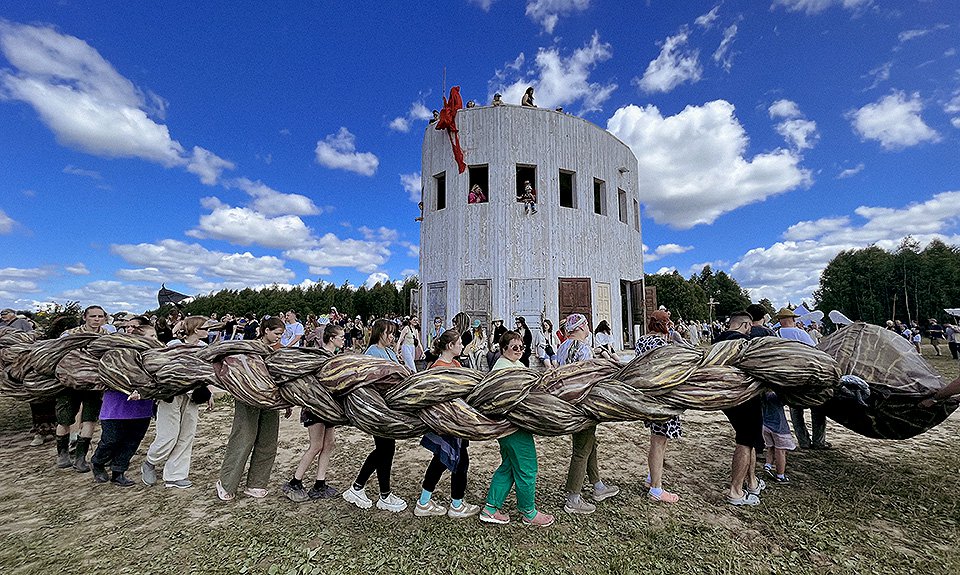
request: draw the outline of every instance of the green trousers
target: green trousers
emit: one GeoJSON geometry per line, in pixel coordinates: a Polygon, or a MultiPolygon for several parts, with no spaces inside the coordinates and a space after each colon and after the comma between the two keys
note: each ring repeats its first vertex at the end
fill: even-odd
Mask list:
{"type": "Polygon", "coordinates": [[[526,431],[521,430],[499,440],[502,462],[493,475],[486,502],[488,507],[497,510],[501,509],[510,490],[515,484],[518,510],[528,517],[536,515],[535,500],[535,485],[538,468],[535,442],[532,435],[526,431]]]}
{"type": "Polygon", "coordinates": [[[220,482],[228,493],[236,493],[239,487],[245,466],[249,458],[249,468],[246,484],[247,488],[266,488],[277,453],[279,426],[279,415],[277,411],[261,409],[235,401],[235,411],[233,423],[220,472],[220,482]]]}
{"type": "Polygon", "coordinates": [[[572,434],[572,454],[565,487],[567,493],[579,494],[583,486],[585,475],[589,476],[590,483],[596,483],[600,481],[600,476],[597,459],[596,427],[594,426],[588,429],[572,434]]]}

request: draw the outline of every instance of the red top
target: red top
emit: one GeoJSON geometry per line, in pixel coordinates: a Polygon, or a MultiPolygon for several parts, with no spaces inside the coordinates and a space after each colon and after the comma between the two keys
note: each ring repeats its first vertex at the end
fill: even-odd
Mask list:
{"type": "Polygon", "coordinates": [[[457,359],[453,359],[452,361],[448,363],[438,359],[433,364],[429,366],[430,368],[437,367],[454,367],[458,368],[462,366],[457,359]]]}

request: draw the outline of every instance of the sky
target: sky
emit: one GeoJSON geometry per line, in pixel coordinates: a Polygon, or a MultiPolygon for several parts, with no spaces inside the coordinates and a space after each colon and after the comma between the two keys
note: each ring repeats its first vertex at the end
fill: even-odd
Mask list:
{"type": "Polygon", "coordinates": [[[645,272],[691,275],[707,264],[730,274],[757,299],[766,297],[778,306],[810,299],[824,267],[839,251],[875,245],[892,250],[909,234],[925,246],[933,237],[960,246],[960,3],[950,0],[758,0],[748,1],[474,0],[370,2],[157,2],[38,0],[0,6],[0,306],[28,310],[52,301],[104,305],[109,311],[154,309],[160,284],[187,294],[269,285],[370,284],[415,275],[420,255],[418,213],[421,148],[428,118],[451,86],[460,85],[463,98],[487,105],[497,91],[511,104],[532,84],[539,107],[561,107],[610,131],[632,148],[638,159],[645,272]]]}

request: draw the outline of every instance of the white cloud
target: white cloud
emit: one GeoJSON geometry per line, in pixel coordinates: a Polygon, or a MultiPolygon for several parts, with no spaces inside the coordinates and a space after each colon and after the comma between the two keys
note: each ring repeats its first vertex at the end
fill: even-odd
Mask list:
{"type": "Polygon", "coordinates": [[[433,117],[432,112],[420,101],[412,103],[406,116],[399,116],[395,118],[390,122],[389,126],[392,130],[406,133],[410,130],[412,122],[417,121],[426,121],[433,117]]]}
{"type": "Polygon", "coordinates": [[[846,178],[851,177],[861,172],[865,167],[865,163],[860,163],[856,165],[856,166],[842,170],[837,176],[838,179],[842,179],[846,178]]]}
{"type": "Polygon", "coordinates": [[[889,80],[890,74],[892,67],[892,61],[888,61],[873,69],[868,72],[868,76],[872,76],[874,79],[871,85],[864,90],[865,91],[870,90],[876,87],[881,83],[889,80]]]}
{"type": "Polygon", "coordinates": [[[669,275],[677,271],[677,268],[672,266],[665,266],[658,269],[655,273],[655,275],[669,275]]]}
{"type": "Polygon", "coordinates": [[[960,117],[953,117],[955,118],[951,118],[951,125],[956,128],[960,130],[960,117]]]}
{"type": "Polygon", "coordinates": [[[198,176],[201,182],[206,185],[214,185],[218,182],[221,175],[224,170],[231,170],[235,167],[233,163],[220,157],[206,149],[195,146],[186,168],[188,172],[198,176]]]}
{"type": "Polygon", "coordinates": [[[669,92],[679,85],[685,82],[695,83],[701,79],[702,69],[699,63],[699,51],[695,49],[685,49],[688,39],[688,29],[684,27],[675,35],[669,37],[663,42],[659,56],[649,63],[642,78],[634,78],[633,83],[639,86],[645,93],[669,92]]]}
{"type": "Polygon", "coordinates": [[[198,291],[209,291],[226,287],[235,288],[293,280],[294,273],[286,268],[283,260],[274,256],[254,256],[250,252],[230,253],[210,250],[198,244],[166,239],[157,243],[117,244],[111,246],[111,252],[121,257],[128,263],[142,267],[135,269],[120,269],[116,275],[122,279],[132,281],[148,281],[154,283],[175,282],[186,285],[198,291]]]}
{"type": "Polygon", "coordinates": [[[895,150],[919,144],[923,142],[936,142],[940,140],[939,134],[924,123],[920,115],[923,105],[919,93],[914,93],[908,98],[903,91],[895,91],[875,102],[864,106],[847,114],[855,132],[865,140],[877,140],[885,150],[895,150]]]}
{"type": "Polygon", "coordinates": [[[304,245],[311,240],[311,231],[298,216],[290,215],[269,217],[253,209],[242,207],[234,207],[224,204],[215,198],[206,198],[202,204],[213,211],[209,214],[202,215],[197,228],[187,231],[186,236],[202,239],[206,238],[224,240],[237,245],[248,245],[255,244],[276,248],[286,248],[304,245]]]}
{"type": "Polygon", "coordinates": [[[193,153],[187,153],[182,145],[171,137],[168,128],[150,117],[162,117],[166,107],[163,99],[149,92],[145,94],[121,74],[92,47],[78,38],[60,33],[51,27],[26,25],[0,20],[0,50],[15,69],[0,71],[0,89],[5,98],[26,102],[34,108],[43,123],[51,129],[60,143],[90,154],[112,158],[139,158],[169,167],[181,167],[199,176],[204,183],[212,183],[223,169],[233,165],[200,148],[194,148],[193,153]]]}
{"type": "Polygon", "coordinates": [[[595,31],[589,43],[576,50],[567,58],[562,57],[558,48],[539,48],[535,61],[535,69],[523,73],[524,57],[522,53],[514,62],[505,65],[504,69],[497,71],[495,78],[490,82],[490,98],[495,91],[501,93],[505,102],[518,104],[527,86],[534,86],[537,106],[548,108],[567,106],[579,101],[581,105],[581,113],[599,110],[616,88],[616,83],[604,84],[589,81],[589,74],[598,63],[609,59],[612,55],[610,44],[600,41],[599,35],[595,31]],[[509,78],[521,76],[508,84],[509,78]]]}
{"type": "Polygon", "coordinates": [[[849,10],[857,10],[865,8],[871,5],[874,0],[773,0],[771,9],[781,6],[791,12],[798,12],[802,11],[809,15],[817,14],[835,5],[840,6],[849,10]]]}
{"type": "Polygon", "coordinates": [[[72,165],[68,165],[64,167],[63,172],[64,173],[85,177],[96,180],[102,180],[102,177],[100,173],[96,171],[79,168],[72,165]]]}
{"type": "Polygon", "coordinates": [[[673,243],[658,245],[653,252],[649,252],[647,246],[643,245],[645,263],[652,262],[669,255],[675,255],[685,253],[693,249],[693,246],[683,246],[673,243]]]}
{"type": "Polygon", "coordinates": [[[342,126],[337,133],[326,136],[324,140],[318,141],[315,152],[317,164],[333,169],[341,169],[357,173],[366,176],[373,176],[379,164],[377,156],[369,152],[357,152],[355,143],[356,137],[342,126]]]}
{"type": "Polygon", "coordinates": [[[350,239],[342,240],[330,232],[318,239],[316,247],[290,249],[284,252],[284,256],[307,264],[311,274],[322,275],[329,275],[332,267],[349,267],[365,273],[374,273],[378,267],[385,263],[390,255],[389,249],[381,242],[350,239]]]}
{"type": "Polygon", "coordinates": [[[470,0],[470,2],[479,6],[483,11],[488,11],[495,0],[470,0]]]}
{"type": "Polygon", "coordinates": [[[815,121],[803,119],[792,119],[779,123],[776,127],[777,132],[783,136],[791,147],[797,150],[811,149],[819,138],[815,121]]]}
{"type": "Polygon", "coordinates": [[[799,166],[800,158],[794,151],[779,149],[747,158],[745,154],[749,139],[734,113],[734,106],[722,99],[699,106],[688,106],[675,116],[663,117],[658,109],[651,105],[642,108],[632,105],[619,109],[607,123],[608,130],[629,145],[638,159],[641,197],[656,222],[683,229],[712,222],[719,216],[732,210],[811,183],[810,172],[799,166]]]}
{"type": "Polygon", "coordinates": [[[949,26],[945,24],[935,24],[932,28],[920,29],[912,29],[903,31],[898,34],[898,40],[901,44],[927,35],[935,31],[949,28],[949,26]]]}
{"type": "Polygon", "coordinates": [[[742,286],[750,291],[753,298],[768,297],[777,305],[782,305],[789,301],[796,302],[809,297],[818,286],[820,274],[829,262],[841,251],[876,245],[887,250],[894,250],[908,232],[923,246],[935,237],[954,245],[960,238],[956,234],[956,227],[960,219],[960,191],[938,193],[924,202],[913,203],[900,208],[861,206],[854,210],[857,221],[848,216],[837,216],[800,222],[789,227],[783,236],[783,240],[769,247],[750,250],[731,268],[731,272],[742,286]]]}
{"type": "Polygon", "coordinates": [[[727,72],[731,71],[734,53],[729,50],[738,31],[737,24],[732,24],[724,30],[723,37],[718,47],[712,56],[715,63],[723,68],[727,72]]]}
{"type": "Polygon", "coordinates": [[[421,174],[419,171],[414,173],[400,174],[401,185],[408,194],[409,200],[414,203],[418,203],[421,201],[422,189],[421,174]]]}
{"type": "Polygon", "coordinates": [[[713,24],[718,17],[718,13],[720,6],[719,4],[708,12],[700,16],[695,19],[695,24],[700,27],[706,29],[711,28],[713,24]]]}
{"type": "Polygon", "coordinates": [[[85,264],[79,261],[77,264],[71,265],[65,267],[65,270],[69,273],[76,275],[89,275],[90,273],[85,264]]]}
{"type": "Polygon", "coordinates": [[[17,222],[10,217],[0,208],[0,234],[7,234],[12,232],[14,227],[17,222]]]}
{"type": "Polygon", "coordinates": [[[781,99],[774,102],[768,109],[768,113],[771,118],[774,119],[784,118],[789,119],[801,117],[803,115],[799,109],[798,105],[793,101],[785,99],[781,99]]]}
{"type": "Polygon", "coordinates": [[[374,272],[368,276],[364,283],[365,286],[369,289],[373,288],[377,283],[383,284],[390,281],[389,275],[383,272],[374,272]]]}
{"type": "Polygon", "coordinates": [[[415,258],[419,258],[420,254],[420,247],[421,246],[406,242],[401,242],[401,246],[402,245],[407,248],[407,253],[408,257],[415,258]]]}
{"type": "Polygon", "coordinates": [[[525,13],[531,19],[541,25],[546,33],[552,34],[557,23],[560,17],[569,15],[575,12],[581,12],[586,10],[589,6],[591,0],[528,0],[525,13]]]}
{"type": "Polygon", "coordinates": [[[299,216],[320,214],[322,210],[308,197],[298,194],[285,194],[271,188],[260,181],[253,181],[247,178],[237,178],[223,183],[227,188],[238,188],[250,195],[254,200],[250,207],[266,216],[291,215],[299,216]]]}
{"type": "Polygon", "coordinates": [[[64,291],[53,299],[79,301],[82,307],[89,305],[102,305],[107,311],[132,310],[139,311],[156,308],[157,288],[134,285],[117,281],[103,280],[98,280],[81,287],[64,291]]]}
{"type": "Polygon", "coordinates": [[[403,279],[406,279],[414,276],[418,276],[419,271],[415,269],[408,268],[401,270],[400,274],[403,279]]]}
{"type": "Polygon", "coordinates": [[[399,234],[396,230],[388,228],[382,226],[376,229],[372,229],[366,226],[362,226],[356,229],[363,235],[365,240],[372,241],[386,242],[388,243],[397,241],[399,234]]]}

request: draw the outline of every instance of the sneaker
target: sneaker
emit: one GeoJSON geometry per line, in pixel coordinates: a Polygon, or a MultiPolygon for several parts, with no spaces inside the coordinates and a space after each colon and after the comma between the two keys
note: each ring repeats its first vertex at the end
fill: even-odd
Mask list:
{"type": "Polygon", "coordinates": [[[339,493],[337,489],[331,486],[327,485],[324,489],[319,489],[312,488],[306,493],[310,499],[324,499],[336,497],[339,493]]]}
{"type": "Polygon", "coordinates": [[[135,485],[135,482],[127,478],[126,478],[124,474],[120,474],[111,479],[110,482],[117,486],[126,488],[135,485]]]}
{"type": "Polygon", "coordinates": [[[187,479],[181,479],[179,480],[165,481],[164,484],[165,488],[170,488],[187,489],[192,487],[192,482],[187,479]]]}
{"type": "Polygon", "coordinates": [[[491,514],[485,507],[480,513],[479,516],[480,521],[493,524],[508,524],[510,521],[510,517],[506,514],[498,510],[491,514]]]}
{"type": "Polygon", "coordinates": [[[282,491],[289,500],[295,503],[300,503],[308,501],[310,498],[306,490],[302,487],[294,487],[288,482],[283,484],[282,491]]]}
{"type": "Polygon", "coordinates": [[[790,483],[790,481],[789,477],[785,475],[782,477],[775,475],[774,475],[772,479],[773,482],[779,484],[786,484],[790,483]]]}
{"type": "Polygon", "coordinates": [[[448,517],[457,519],[464,518],[468,518],[478,514],[481,510],[481,506],[467,503],[463,501],[462,506],[458,508],[451,505],[447,512],[448,517]]]}
{"type": "Polygon", "coordinates": [[[615,496],[619,494],[621,490],[618,486],[614,485],[604,485],[602,489],[598,490],[594,488],[593,499],[598,502],[615,496]]]}
{"type": "Polygon", "coordinates": [[[757,478],[757,489],[751,489],[747,487],[744,488],[744,491],[749,494],[754,495],[759,497],[760,493],[766,486],[765,482],[761,479],[757,478]]]}
{"type": "Polygon", "coordinates": [[[775,479],[777,475],[774,469],[774,468],[765,466],[764,469],[765,472],[770,478],[775,479]]]}
{"type": "Polygon", "coordinates": [[[258,488],[248,487],[242,492],[246,495],[253,498],[261,499],[267,497],[268,493],[268,490],[264,488],[258,488]]]}
{"type": "Polygon", "coordinates": [[[235,495],[227,491],[222,484],[220,480],[218,480],[215,485],[217,493],[219,499],[223,501],[230,501],[234,499],[235,495]]]}
{"type": "Polygon", "coordinates": [[[577,497],[572,501],[568,498],[567,502],[564,506],[564,511],[570,514],[583,514],[585,515],[590,514],[596,511],[596,506],[583,500],[582,497],[577,497]]]}
{"type": "Polygon", "coordinates": [[[727,499],[728,503],[735,506],[756,506],[760,504],[760,498],[756,494],[745,492],[741,498],[731,498],[728,494],[727,499]]]}
{"type": "Polygon", "coordinates": [[[156,469],[154,465],[145,460],[142,462],[141,467],[142,482],[148,486],[152,486],[157,483],[156,469]]]}
{"type": "Polygon", "coordinates": [[[398,513],[404,511],[407,507],[407,503],[402,499],[391,493],[386,496],[386,498],[380,497],[377,502],[378,509],[386,510],[391,512],[398,513]]]}
{"type": "Polygon", "coordinates": [[[531,519],[523,518],[524,525],[535,527],[547,527],[553,524],[555,520],[554,516],[541,512],[537,512],[535,516],[531,519]]]}
{"type": "Polygon", "coordinates": [[[813,450],[814,449],[821,450],[827,450],[832,448],[832,444],[831,443],[825,441],[821,443],[816,443],[812,445],[813,450]]]}
{"type": "Polygon", "coordinates": [[[107,483],[110,479],[105,467],[93,463],[92,467],[93,477],[96,483],[107,483]]]}
{"type": "Polygon", "coordinates": [[[437,503],[431,499],[425,505],[421,505],[418,500],[414,510],[414,516],[421,517],[442,516],[447,514],[447,508],[444,506],[437,503]]]}
{"type": "Polygon", "coordinates": [[[37,447],[43,445],[44,441],[44,436],[40,434],[35,434],[32,440],[29,445],[29,446],[33,447],[37,447]]]}
{"type": "Polygon", "coordinates": [[[372,505],[372,501],[366,496],[364,491],[362,488],[358,490],[352,487],[342,493],[342,497],[347,501],[362,509],[369,509],[372,505]]]}

